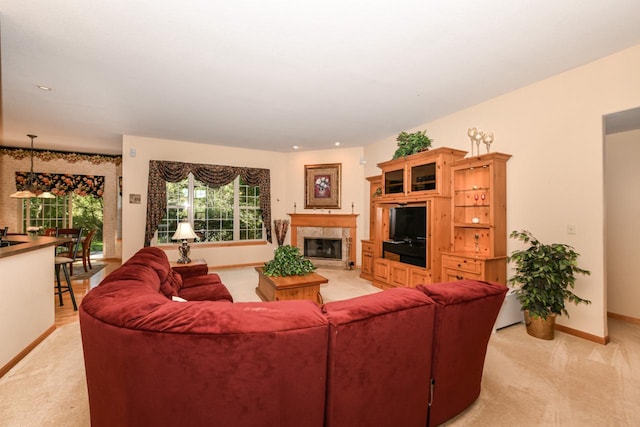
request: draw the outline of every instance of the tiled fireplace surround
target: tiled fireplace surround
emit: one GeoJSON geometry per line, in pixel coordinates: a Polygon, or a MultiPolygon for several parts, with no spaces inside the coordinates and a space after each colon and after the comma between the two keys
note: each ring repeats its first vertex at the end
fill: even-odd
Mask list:
{"type": "Polygon", "coordinates": [[[288,214],[291,218],[291,244],[299,248],[302,254],[304,250],[304,238],[325,238],[342,239],[342,260],[321,259],[314,258],[312,262],[316,265],[327,266],[346,267],[350,261],[355,267],[356,255],[356,226],[357,214],[288,214]],[[350,238],[350,247],[348,248],[348,241],[350,238]]]}

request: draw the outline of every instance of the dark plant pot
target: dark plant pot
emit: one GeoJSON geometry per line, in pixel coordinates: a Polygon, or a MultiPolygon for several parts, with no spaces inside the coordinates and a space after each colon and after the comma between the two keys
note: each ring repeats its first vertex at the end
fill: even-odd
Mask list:
{"type": "Polygon", "coordinates": [[[529,317],[529,311],[525,309],[524,315],[527,333],[532,336],[538,338],[548,340],[554,340],[554,335],[556,314],[552,314],[548,315],[546,320],[541,317],[529,317]]]}

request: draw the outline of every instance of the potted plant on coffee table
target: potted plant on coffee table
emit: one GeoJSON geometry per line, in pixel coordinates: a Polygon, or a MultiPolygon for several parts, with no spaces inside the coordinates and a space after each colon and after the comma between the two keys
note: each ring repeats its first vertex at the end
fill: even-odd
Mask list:
{"type": "Polygon", "coordinates": [[[581,303],[590,304],[590,301],[579,297],[572,292],[575,284],[576,274],[590,275],[590,272],[579,267],[577,261],[579,254],[569,245],[556,243],[550,244],[544,244],[537,239],[528,231],[513,231],[509,236],[530,245],[525,249],[513,251],[508,259],[515,264],[516,274],[508,280],[510,285],[518,286],[515,293],[524,311],[527,333],[535,337],[549,340],[554,339],[555,315],[568,314],[565,305],[566,300],[576,304],[581,303]]]}
{"type": "Polygon", "coordinates": [[[313,272],[316,268],[309,259],[307,259],[300,253],[299,248],[291,245],[281,245],[274,252],[274,256],[273,260],[269,261],[264,264],[263,273],[268,276],[280,276],[305,275],[313,272]]]}
{"type": "Polygon", "coordinates": [[[290,245],[282,245],[275,250],[273,260],[266,262],[263,267],[254,268],[258,273],[258,286],[255,291],[263,301],[274,301],[296,299],[312,299],[321,305],[320,285],[329,282],[326,278],[313,272],[316,268],[309,259],[304,258],[297,247],[290,245]]]}

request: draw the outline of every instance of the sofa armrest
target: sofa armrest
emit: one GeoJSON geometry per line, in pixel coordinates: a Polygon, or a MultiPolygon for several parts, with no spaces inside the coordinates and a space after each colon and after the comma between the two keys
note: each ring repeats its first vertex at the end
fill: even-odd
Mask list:
{"type": "Polygon", "coordinates": [[[188,264],[177,266],[172,267],[173,270],[178,273],[182,276],[183,280],[192,277],[208,274],[208,265],[205,263],[194,264],[190,265],[188,264]]]}

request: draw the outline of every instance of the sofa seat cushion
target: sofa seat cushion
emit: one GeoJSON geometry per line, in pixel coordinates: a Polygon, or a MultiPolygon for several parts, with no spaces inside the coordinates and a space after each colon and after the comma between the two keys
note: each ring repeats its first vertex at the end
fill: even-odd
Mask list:
{"type": "Polygon", "coordinates": [[[211,284],[193,287],[183,288],[178,292],[178,296],[189,301],[224,301],[233,302],[233,297],[225,286],[220,283],[213,283],[211,284]]]}
{"type": "Polygon", "coordinates": [[[421,292],[410,288],[396,288],[373,294],[346,300],[326,303],[323,308],[330,325],[326,420],[326,427],[353,426],[425,426],[427,418],[427,403],[429,396],[429,386],[435,305],[432,300],[421,292]]]}

